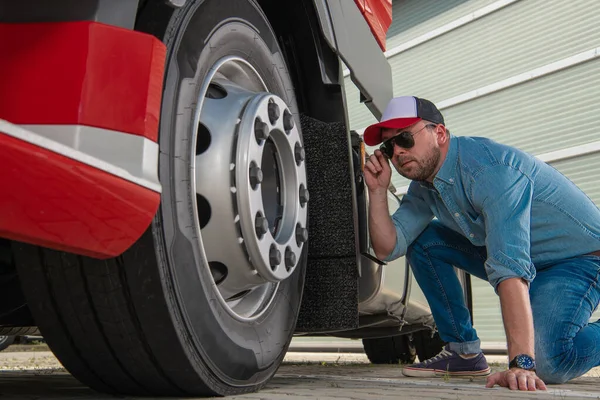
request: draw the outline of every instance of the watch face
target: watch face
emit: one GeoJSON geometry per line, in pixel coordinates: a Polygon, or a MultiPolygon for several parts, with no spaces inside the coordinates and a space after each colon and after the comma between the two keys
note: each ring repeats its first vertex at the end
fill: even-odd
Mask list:
{"type": "Polygon", "coordinates": [[[520,368],[525,369],[531,369],[534,365],[533,359],[530,357],[526,355],[519,355],[517,358],[517,364],[520,368]]]}

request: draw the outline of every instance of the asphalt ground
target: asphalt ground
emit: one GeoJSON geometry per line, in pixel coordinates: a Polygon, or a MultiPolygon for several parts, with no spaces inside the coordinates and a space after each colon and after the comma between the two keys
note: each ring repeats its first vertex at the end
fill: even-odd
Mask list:
{"type": "MultiPolygon", "coordinates": [[[[421,379],[404,377],[401,373],[402,365],[371,365],[363,353],[320,353],[290,352],[275,376],[264,389],[256,393],[228,397],[228,399],[262,399],[266,400],[283,399],[289,400],[304,399],[335,400],[344,399],[487,399],[580,399],[600,398],[600,368],[594,369],[584,376],[563,385],[551,385],[547,391],[527,392],[512,391],[498,387],[485,389],[485,378],[451,378],[421,379]]],[[[0,352],[0,400],[34,400],[51,399],[74,400],[114,400],[115,397],[96,393],[74,379],[44,346],[0,352]]],[[[506,369],[506,356],[488,356],[488,361],[494,371],[506,369]]],[[[135,397],[118,397],[129,400],[135,397]]]]}

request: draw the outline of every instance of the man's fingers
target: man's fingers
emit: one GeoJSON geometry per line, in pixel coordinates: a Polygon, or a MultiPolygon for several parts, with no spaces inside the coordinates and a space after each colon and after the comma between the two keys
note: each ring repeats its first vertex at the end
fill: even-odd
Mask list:
{"type": "Polygon", "coordinates": [[[382,171],[382,167],[379,160],[378,161],[378,157],[374,155],[372,155],[369,157],[369,161],[374,167],[376,172],[378,172],[382,171]]]}
{"type": "Polygon", "coordinates": [[[377,174],[377,171],[373,164],[370,160],[367,160],[364,165],[364,171],[369,172],[372,174],[377,174]]]}
{"type": "Polygon", "coordinates": [[[523,374],[518,374],[517,377],[518,386],[519,390],[523,390],[525,391],[528,389],[527,384],[527,375],[523,374]]]}
{"type": "Polygon", "coordinates": [[[486,388],[492,388],[495,384],[499,384],[499,380],[500,380],[499,376],[496,372],[495,374],[488,376],[486,383],[486,388]]]}
{"type": "Polygon", "coordinates": [[[536,385],[539,390],[547,390],[547,388],[544,382],[538,377],[536,377],[536,385]]]}
{"type": "Polygon", "coordinates": [[[527,390],[530,391],[536,391],[536,378],[533,376],[528,376],[527,379],[527,390]]]}
{"type": "Polygon", "coordinates": [[[375,155],[382,166],[387,166],[389,167],[388,159],[381,151],[377,150],[375,153],[375,155]]]}
{"type": "Polygon", "coordinates": [[[506,374],[506,378],[508,386],[511,390],[516,390],[518,389],[518,385],[516,376],[513,372],[509,372],[506,374]]]}

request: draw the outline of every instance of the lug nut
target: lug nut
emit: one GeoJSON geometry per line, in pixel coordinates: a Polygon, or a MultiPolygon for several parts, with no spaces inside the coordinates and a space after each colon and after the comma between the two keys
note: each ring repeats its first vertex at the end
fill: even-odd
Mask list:
{"type": "Polygon", "coordinates": [[[255,123],[255,135],[256,139],[260,142],[260,141],[268,139],[269,135],[269,129],[266,123],[263,122],[259,119],[257,119],[255,123]]]}
{"type": "Polygon", "coordinates": [[[250,167],[249,175],[250,183],[253,189],[257,189],[256,188],[263,180],[263,173],[261,169],[253,162],[250,167]]]}
{"type": "Polygon", "coordinates": [[[294,126],[294,120],[292,114],[286,109],[284,112],[283,120],[284,128],[286,131],[290,131],[294,126]]]}
{"type": "Polygon", "coordinates": [[[281,252],[280,252],[275,244],[273,244],[270,249],[269,257],[271,268],[274,269],[281,263],[282,259],[281,252]]]}
{"type": "Polygon", "coordinates": [[[261,239],[263,235],[267,233],[268,229],[269,229],[268,220],[259,213],[256,215],[255,222],[255,231],[257,235],[261,239]]]}
{"type": "Polygon", "coordinates": [[[295,145],[294,154],[295,154],[295,158],[297,165],[300,165],[301,162],[304,161],[305,157],[305,151],[303,147],[297,142],[295,145]]]}
{"type": "Polygon", "coordinates": [[[296,240],[298,245],[307,241],[308,239],[308,229],[304,228],[299,225],[297,225],[296,230],[296,240]]]}
{"type": "Polygon", "coordinates": [[[299,195],[300,205],[304,207],[305,205],[309,200],[309,193],[308,189],[305,188],[304,185],[302,185],[300,186],[299,195]]]}
{"type": "Polygon", "coordinates": [[[296,265],[296,256],[294,252],[288,247],[286,250],[285,259],[285,264],[288,270],[292,268],[296,265]]]}
{"type": "Polygon", "coordinates": [[[268,114],[270,122],[273,124],[279,119],[281,114],[279,106],[275,103],[273,102],[269,102],[268,107],[268,114]]]}

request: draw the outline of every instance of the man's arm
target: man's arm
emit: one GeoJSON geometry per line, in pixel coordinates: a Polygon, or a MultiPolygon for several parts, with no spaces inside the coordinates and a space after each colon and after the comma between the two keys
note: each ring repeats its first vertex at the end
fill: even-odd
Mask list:
{"type": "Polygon", "coordinates": [[[377,257],[382,260],[389,256],[395,248],[397,240],[397,235],[395,227],[390,216],[387,197],[387,189],[378,188],[374,190],[369,190],[369,232],[374,252],[377,257]]]}
{"type": "Polygon", "coordinates": [[[506,331],[509,360],[512,360],[517,354],[527,354],[534,357],[534,333],[533,320],[529,296],[529,287],[526,281],[520,278],[510,278],[501,282],[498,286],[498,292],[500,299],[504,326],[506,331]]]}
{"type": "Polygon", "coordinates": [[[433,217],[431,210],[424,200],[413,193],[413,182],[407,193],[403,196],[400,206],[392,218],[389,213],[387,193],[391,178],[391,169],[388,161],[378,149],[374,155],[370,156],[364,167],[365,181],[369,190],[369,230],[371,242],[376,256],[381,260],[390,261],[404,255],[409,244],[422,232],[433,217]]]}
{"type": "MultiPolygon", "coordinates": [[[[530,220],[533,195],[533,186],[531,180],[523,173],[509,166],[496,164],[477,176],[472,192],[473,203],[480,211],[484,217],[486,230],[486,245],[488,256],[485,266],[489,281],[499,295],[510,360],[519,354],[527,354],[534,358],[534,328],[529,293],[529,283],[535,278],[535,269],[530,258],[530,220]]],[[[499,384],[513,389],[530,390],[537,388],[545,388],[545,384],[530,371],[518,370],[491,375],[487,385],[499,384]]]]}

